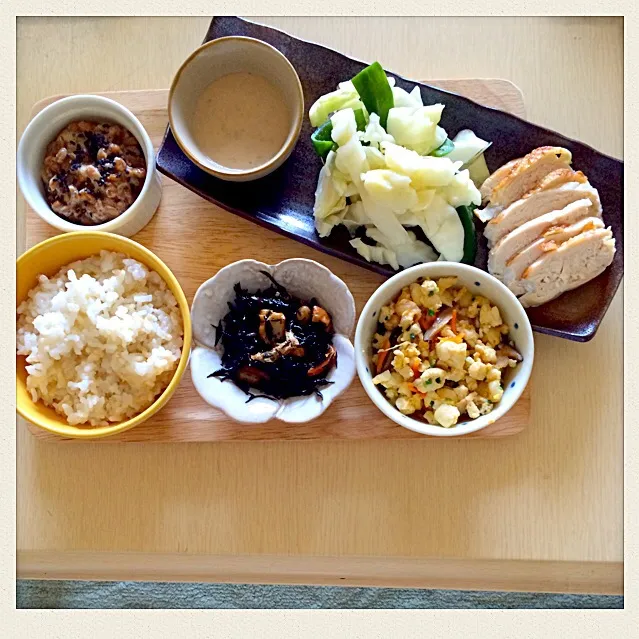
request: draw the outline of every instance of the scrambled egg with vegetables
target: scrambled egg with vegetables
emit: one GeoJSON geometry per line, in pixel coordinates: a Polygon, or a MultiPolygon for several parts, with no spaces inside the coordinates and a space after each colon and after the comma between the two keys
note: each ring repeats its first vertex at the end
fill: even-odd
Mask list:
{"type": "Polygon", "coordinates": [[[389,401],[403,414],[422,417],[430,424],[451,428],[465,415],[472,419],[488,414],[503,396],[502,375],[505,369],[513,368],[523,359],[508,338],[509,328],[503,321],[498,307],[485,297],[472,294],[466,287],[458,285],[456,277],[443,277],[436,280],[420,280],[405,287],[394,301],[381,308],[377,333],[373,336],[373,383],[379,386],[389,401]]]}

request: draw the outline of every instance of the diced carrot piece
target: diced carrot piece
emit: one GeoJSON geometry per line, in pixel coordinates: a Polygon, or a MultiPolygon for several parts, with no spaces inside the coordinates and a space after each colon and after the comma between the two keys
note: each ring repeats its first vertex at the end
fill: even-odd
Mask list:
{"type": "Polygon", "coordinates": [[[427,394],[421,391],[412,383],[408,383],[407,386],[410,391],[421,395],[424,396],[427,394]]]}
{"type": "Polygon", "coordinates": [[[389,350],[385,350],[390,348],[390,341],[388,337],[387,337],[384,342],[381,350],[384,352],[378,352],[378,357],[376,370],[377,374],[381,373],[384,367],[387,358],[390,352],[389,350]]]}
{"type": "Polygon", "coordinates": [[[425,331],[432,326],[435,321],[436,317],[436,315],[422,315],[422,316],[419,321],[419,323],[423,331],[425,331]]]}

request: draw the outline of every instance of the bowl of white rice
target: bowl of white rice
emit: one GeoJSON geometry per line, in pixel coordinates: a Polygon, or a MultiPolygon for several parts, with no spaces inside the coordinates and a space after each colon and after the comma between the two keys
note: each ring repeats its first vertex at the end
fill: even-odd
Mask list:
{"type": "Polygon", "coordinates": [[[178,281],[165,264],[149,250],[132,240],[110,233],[81,231],[52,237],[30,249],[17,260],[17,410],[21,416],[37,426],[64,437],[92,439],[123,432],[146,420],[163,407],[178,386],[188,361],[191,341],[191,325],[188,304],[178,281]]]}

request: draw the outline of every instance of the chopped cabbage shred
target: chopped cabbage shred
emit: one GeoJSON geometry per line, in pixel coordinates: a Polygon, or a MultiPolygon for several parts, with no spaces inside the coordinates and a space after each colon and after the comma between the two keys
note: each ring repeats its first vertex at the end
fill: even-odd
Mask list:
{"type": "Polygon", "coordinates": [[[367,113],[352,82],[342,82],[336,91],[324,95],[311,106],[309,115],[313,127],[321,126],[330,118],[332,129],[331,136],[338,148],[329,152],[321,169],[315,194],[314,213],[316,228],[321,237],[327,237],[337,225],[345,226],[352,238],[349,244],[367,261],[387,265],[396,270],[420,263],[439,260],[460,261],[464,258],[464,229],[456,208],[462,206],[480,206],[481,195],[473,179],[478,168],[483,174],[485,165],[482,153],[490,144],[468,130],[460,131],[452,140],[454,147],[450,153],[437,157],[429,155],[447,140],[447,132],[439,125],[444,104],[424,105],[419,87],[415,86],[410,92],[397,86],[393,78],[388,77],[395,104],[388,112],[386,129],[382,125],[377,113],[367,113]],[[363,131],[358,130],[354,112],[362,108],[367,123],[363,131]],[[420,228],[431,245],[419,240],[410,228],[420,228]]]}
{"type": "Polygon", "coordinates": [[[330,113],[346,108],[352,108],[353,110],[359,108],[364,109],[363,105],[355,88],[351,81],[347,81],[339,84],[337,90],[324,95],[317,100],[312,106],[309,113],[310,124],[314,127],[321,126],[329,117],[330,113]]]}

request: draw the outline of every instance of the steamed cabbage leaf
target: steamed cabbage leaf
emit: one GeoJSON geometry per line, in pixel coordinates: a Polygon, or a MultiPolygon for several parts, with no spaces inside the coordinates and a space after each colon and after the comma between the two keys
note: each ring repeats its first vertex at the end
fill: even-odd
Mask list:
{"type": "Polygon", "coordinates": [[[344,108],[363,109],[363,104],[355,87],[351,81],[346,81],[338,84],[338,89],[322,96],[312,105],[309,111],[309,119],[312,127],[319,127],[329,118],[330,114],[344,108]]]}
{"type": "Polygon", "coordinates": [[[461,262],[464,252],[464,230],[460,219],[455,208],[450,205],[441,195],[436,194],[427,210],[423,212],[422,219],[420,226],[428,239],[439,253],[448,261],[461,262]]]}
{"type": "Polygon", "coordinates": [[[373,240],[379,245],[394,251],[398,264],[403,268],[407,268],[416,264],[428,262],[437,260],[437,255],[431,246],[422,241],[417,239],[416,235],[412,231],[408,231],[409,241],[399,245],[392,245],[390,242],[378,229],[369,227],[366,231],[366,235],[373,240]]]}
{"type": "Polygon", "coordinates": [[[339,146],[345,145],[356,132],[357,127],[354,110],[351,108],[345,108],[336,112],[331,116],[330,121],[332,126],[331,135],[332,140],[339,146]]]}
{"type": "Polygon", "coordinates": [[[479,206],[482,200],[480,192],[476,186],[470,178],[469,170],[466,169],[455,174],[449,184],[444,188],[440,192],[450,205],[454,207],[474,205],[479,206]]]}
{"type": "Polygon", "coordinates": [[[357,253],[369,262],[373,262],[384,265],[385,264],[390,265],[394,270],[398,270],[399,266],[395,252],[392,250],[379,245],[372,246],[366,243],[360,238],[356,238],[350,241],[351,246],[357,251],[357,253]]]}
{"type": "MultiPolygon", "coordinates": [[[[346,206],[346,198],[345,193],[347,186],[346,180],[344,178],[335,167],[335,161],[336,153],[332,151],[327,155],[327,160],[320,172],[317,187],[315,192],[314,215],[316,222],[325,220],[330,216],[343,210],[346,206]]],[[[329,234],[332,227],[328,228],[325,221],[319,235],[325,236],[329,234]]]]}
{"type": "Polygon", "coordinates": [[[454,148],[448,156],[453,161],[460,161],[464,166],[476,158],[491,145],[490,143],[480,138],[471,130],[466,129],[459,132],[453,139],[454,148]]]}
{"type": "Polygon", "coordinates": [[[412,185],[415,189],[420,189],[447,186],[452,181],[457,167],[448,157],[439,158],[428,156],[423,156],[414,151],[392,143],[384,143],[383,148],[387,165],[392,170],[410,177],[412,185]]]}
{"type": "Polygon", "coordinates": [[[388,169],[376,169],[368,171],[362,175],[362,181],[366,191],[372,200],[385,206],[394,213],[401,213],[413,207],[417,204],[417,195],[415,190],[411,186],[411,180],[408,176],[397,173],[388,169]]]}
{"type": "Polygon", "coordinates": [[[394,138],[397,144],[425,155],[437,148],[444,142],[447,137],[444,130],[437,126],[441,118],[441,114],[444,107],[443,103],[428,106],[412,107],[394,107],[389,111],[386,129],[394,138]]]}
{"type": "Polygon", "coordinates": [[[378,148],[382,142],[395,142],[394,137],[385,131],[380,122],[379,116],[375,113],[371,113],[365,129],[359,136],[361,141],[368,144],[373,147],[378,148]]]}

